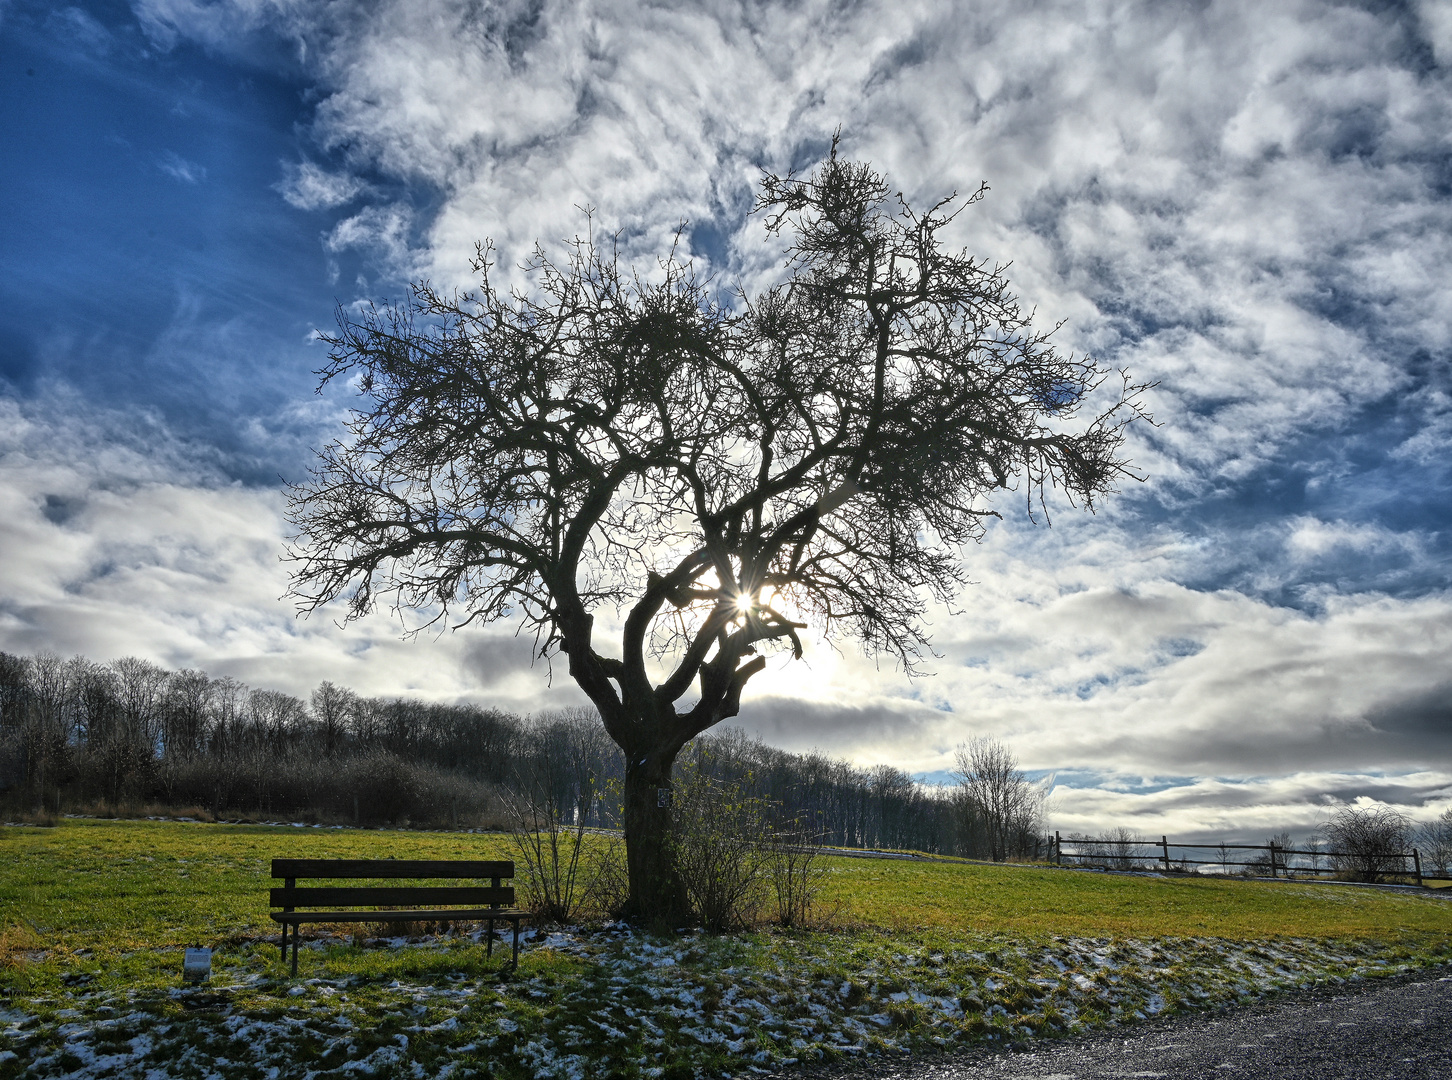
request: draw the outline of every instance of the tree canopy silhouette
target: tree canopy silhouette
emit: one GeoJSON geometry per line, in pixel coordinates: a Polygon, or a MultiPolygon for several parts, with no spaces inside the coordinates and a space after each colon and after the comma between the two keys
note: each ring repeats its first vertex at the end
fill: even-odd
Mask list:
{"type": "Polygon", "coordinates": [[[304,611],[345,599],[350,618],[370,612],[379,600],[419,614],[419,624],[513,621],[534,632],[540,655],[560,654],[626,757],[625,818],[632,909],[641,916],[674,917],[684,901],[669,846],[671,765],[688,740],[740,710],[743,690],[775,647],[801,655],[799,632],[844,633],[914,669],[927,644],[921,617],[930,601],[946,601],[966,582],[959,546],[982,537],[994,493],[1011,488],[1038,502],[1053,487],[1089,509],[1126,474],[1124,427],[1141,414],[1139,385],[1091,360],[1060,353],[1010,292],[1004,266],[944,249],[939,233],[988,189],[916,212],[867,164],[840,159],[833,154],[808,176],[765,174],[755,206],[770,233],[787,238],[780,283],[727,304],[673,252],[646,278],[622,266],[617,248],[578,237],[558,261],[538,247],[525,266],[531,289],[502,291],[494,284],[488,244],[477,255],[478,290],[448,296],[421,282],[406,303],[341,315],[322,380],[355,379],[361,400],[342,439],[325,448],[309,480],[291,488],[293,589],[304,611]],[[603,642],[595,617],[615,613],[620,633],[603,642]]]}

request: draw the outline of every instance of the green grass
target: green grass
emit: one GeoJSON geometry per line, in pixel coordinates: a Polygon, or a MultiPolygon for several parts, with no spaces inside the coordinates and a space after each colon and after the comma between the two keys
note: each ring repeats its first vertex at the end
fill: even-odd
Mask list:
{"type": "Polygon", "coordinates": [[[1194,935],[1246,941],[1288,936],[1379,938],[1406,932],[1452,934],[1452,905],[1414,894],[1324,884],[1259,882],[1193,875],[1154,877],[1059,870],[1048,867],[833,859],[829,896],[841,902],[843,916],[852,921],[891,928],[933,928],[951,932],[988,931],[1031,935],[1054,934],[1143,936],[1194,935]]]}
{"type": "Polygon", "coordinates": [[[510,858],[508,839],[498,835],[69,820],[54,828],[0,828],[0,992],[0,1080],[14,1076],[207,1075],[350,1075],[343,1067],[404,1075],[418,1062],[428,1075],[653,1077],[734,1074],[784,1063],[1081,1031],[1162,1012],[1245,1002],[1280,988],[1393,973],[1452,959],[1452,902],[1419,894],[1317,884],[1116,875],[975,864],[831,859],[824,899],[834,921],[828,931],[656,939],[600,929],[528,947],[516,972],[466,936],[441,937],[406,948],[355,945],[345,933],[302,951],[299,980],[286,976],[268,914],[269,860],[276,857],[510,858]],[[180,989],[180,948],[194,943],[216,948],[212,987],[180,989]]]}
{"type": "Polygon", "coordinates": [[[283,857],[487,859],[511,857],[506,838],[496,834],[485,835],[198,824],[175,822],[66,820],[54,828],[0,828],[0,928],[23,924],[42,934],[47,943],[70,949],[122,950],[199,945],[217,946],[260,934],[276,934],[277,926],[268,916],[268,889],[277,883],[270,878],[270,859],[283,857]]]}
{"type": "MultiPolygon", "coordinates": [[[[501,835],[190,824],[175,822],[67,820],[55,828],[0,828],[0,927],[28,926],[51,947],[116,952],[200,944],[218,947],[277,931],[268,914],[269,863],[273,857],[478,859],[513,857],[507,839],[501,835]]],[[[1212,936],[1241,941],[1288,936],[1379,938],[1403,933],[1452,934],[1452,905],[1412,894],[1311,883],[1267,883],[1192,876],[1162,878],[1061,871],[1052,868],[832,858],[824,902],[843,924],[856,927],[1029,935],[1212,936]]]]}

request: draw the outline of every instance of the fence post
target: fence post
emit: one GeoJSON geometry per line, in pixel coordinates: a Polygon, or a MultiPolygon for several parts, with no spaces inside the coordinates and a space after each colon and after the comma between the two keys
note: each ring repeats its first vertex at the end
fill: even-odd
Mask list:
{"type": "Polygon", "coordinates": [[[1274,842],[1270,842],[1268,845],[1271,875],[1273,879],[1277,877],[1276,846],[1274,842]]]}
{"type": "Polygon", "coordinates": [[[1170,872],[1170,862],[1168,852],[1167,836],[1162,835],[1160,845],[1162,849],[1163,866],[1166,873],[1170,872]]]}
{"type": "Polygon", "coordinates": [[[1055,842],[1054,846],[1055,852],[1055,865],[1061,867],[1062,863],[1061,842],[1059,830],[1055,830],[1055,842]]]}
{"type": "Polygon", "coordinates": [[[1412,853],[1414,864],[1417,885],[1424,888],[1424,884],[1421,871],[1419,853],[1417,849],[1413,848],[1412,853]]]}

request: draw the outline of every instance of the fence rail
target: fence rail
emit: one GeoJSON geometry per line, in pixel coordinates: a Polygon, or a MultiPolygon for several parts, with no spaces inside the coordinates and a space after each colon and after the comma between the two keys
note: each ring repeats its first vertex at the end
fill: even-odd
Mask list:
{"type": "MultiPolygon", "coordinates": [[[[1332,874],[1344,871],[1346,863],[1360,857],[1353,853],[1319,849],[1298,849],[1276,845],[1170,843],[1165,835],[1155,840],[1063,838],[1057,830],[1053,839],[1053,858],[1056,865],[1064,866],[1066,858],[1111,863],[1126,868],[1146,860],[1145,849],[1159,849],[1149,858],[1168,872],[1175,866],[1251,867],[1269,870],[1271,877],[1311,874],[1332,874]],[[1178,851],[1208,851],[1218,853],[1219,858],[1197,859],[1182,855],[1172,859],[1170,849],[1178,851]],[[1263,852],[1260,858],[1241,860],[1227,858],[1230,852],[1263,852]],[[1310,857],[1312,865],[1292,865],[1290,859],[1297,856],[1310,857]],[[1065,850],[1065,845],[1092,850],[1065,850]]],[[[1410,851],[1377,856],[1381,861],[1401,860],[1401,869],[1377,869],[1378,874],[1414,877],[1420,887],[1427,881],[1450,881],[1452,877],[1423,873],[1418,848],[1410,851]]]]}

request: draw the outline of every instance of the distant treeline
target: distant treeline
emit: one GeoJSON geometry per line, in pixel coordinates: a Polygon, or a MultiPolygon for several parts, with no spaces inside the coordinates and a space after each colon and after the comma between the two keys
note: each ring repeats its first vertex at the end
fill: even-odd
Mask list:
{"type": "MultiPolygon", "coordinates": [[[[592,710],[580,709],[525,718],[496,708],[365,697],[325,681],[306,700],[193,670],[170,671],[135,657],[107,663],[43,654],[25,657],[0,653],[0,804],[20,813],[122,813],[149,805],[203,810],[216,817],[449,827],[508,827],[506,790],[526,779],[551,776],[560,805],[582,807],[591,826],[613,827],[623,760],[592,710]]],[[[978,857],[1032,854],[1038,841],[1032,815],[996,828],[965,788],[928,788],[890,765],[861,768],[820,753],[798,754],[774,749],[732,728],[704,735],[681,755],[714,776],[743,780],[754,795],[831,846],[900,848],[978,857]]]]}

